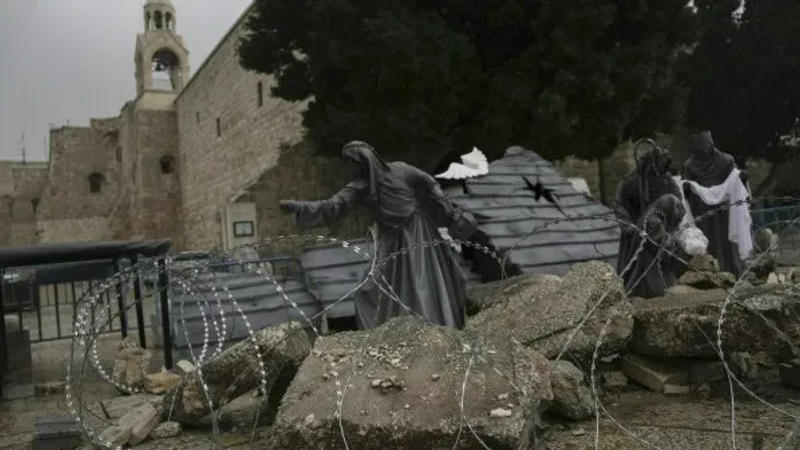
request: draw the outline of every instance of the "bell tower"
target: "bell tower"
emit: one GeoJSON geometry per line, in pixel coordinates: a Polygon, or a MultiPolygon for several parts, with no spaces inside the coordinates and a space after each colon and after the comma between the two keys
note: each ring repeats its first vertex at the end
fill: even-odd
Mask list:
{"type": "Polygon", "coordinates": [[[176,12],[171,0],[147,0],[144,6],[144,32],[137,35],[135,58],[137,91],[137,96],[141,96],[147,92],[173,93],[178,94],[183,88],[189,77],[188,52],[180,35],[176,34],[176,12]]]}

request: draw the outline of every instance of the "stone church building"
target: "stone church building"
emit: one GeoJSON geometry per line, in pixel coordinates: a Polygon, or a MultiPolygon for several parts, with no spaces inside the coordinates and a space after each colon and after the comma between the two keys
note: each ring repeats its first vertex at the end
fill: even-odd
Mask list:
{"type": "MultiPolygon", "coordinates": [[[[54,241],[171,238],[178,249],[219,249],[290,230],[290,223],[278,213],[277,202],[279,195],[315,194],[314,187],[296,185],[299,180],[324,179],[323,161],[303,150],[301,116],[306,102],[287,102],[270,96],[274,78],[241,69],[236,49],[248,8],[190,79],[188,52],[178,31],[178,14],[170,0],[147,0],[143,9],[143,28],[136,38],[135,59],[136,98],[123,105],[118,117],[91,119],[89,127],[66,126],[51,130],[48,163],[0,162],[0,245],[19,245],[54,241]],[[284,178],[276,168],[280,158],[295,180],[284,178]]],[[[322,180],[313,185],[327,190],[322,180]]]]}

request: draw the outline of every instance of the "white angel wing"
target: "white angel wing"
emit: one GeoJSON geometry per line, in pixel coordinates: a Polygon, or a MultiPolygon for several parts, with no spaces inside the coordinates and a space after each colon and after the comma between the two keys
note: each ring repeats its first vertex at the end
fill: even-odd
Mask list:
{"type": "Polygon", "coordinates": [[[463,164],[455,163],[451,163],[446,172],[436,175],[435,178],[446,179],[464,179],[488,174],[488,161],[485,155],[478,149],[474,147],[470,153],[460,156],[463,164]]]}
{"type": "Polygon", "coordinates": [[[451,163],[447,171],[434,176],[437,178],[444,179],[462,179],[469,178],[472,171],[469,167],[458,163],[451,163]]]}
{"type": "Polygon", "coordinates": [[[463,164],[471,168],[480,174],[484,174],[488,173],[488,160],[484,154],[476,147],[473,147],[472,151],[469,153],[461,156],[463,164]]]}

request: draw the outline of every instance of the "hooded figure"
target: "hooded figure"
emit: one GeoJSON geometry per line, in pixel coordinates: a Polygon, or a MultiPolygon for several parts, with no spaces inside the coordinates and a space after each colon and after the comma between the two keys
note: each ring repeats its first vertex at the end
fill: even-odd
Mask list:
{"type": "Polygon", "coordinates": [[[682,205],[680,189],[668,172],[672,160],[669,152],[659,147],[651,141],[644,141],[651,144],[651,149],[644,154],[639,153],[640,144],[636,149],[636,170],[625,177],[618,187],[616,198],[617,212],[620,219],[635,226],[622,226],[617,271],[620,275],[630,265],[624,276],[626,289],[633,289],[632,294],[646,298],[663,295],[668,288],[676,284],[678,273],[681,269],[680,263],[668,253],[660,250],[664,247],[674,254],[679,251],[677,244],[667,238],[678,230],[685,211],[682,205]],[[642,242],[639,230],[646,231],[651,240],[647,242],[637,258],[632,262],[642,242]]]}
{"type": "MultiPolygon", "coordinates": [[[[708,252],[717,259],[721,270],[736,275],[741,274],[742,264],[737,245],[729,240],[729,210],[724,204],[716,205],[707,205],[689,188],[684,191],[693,216],[698,218],[697,226],[709,240],[708,252]],[[714,214],[698,219],[704,215],[713,210],[717,210],[714,214]]],[[[685,162],[683,170],[683,179],[695,182],[704,187],[710,187],[722,184],[736,167],[733,157],[718,150],[715,146],[710,132],[706,131],[690,136],[690,142],[692,149],[692,156],[685,162]]],[[[746,174],[742,172],[742,181],[746,183],[746,174]]]]}
{"type": "MultiPolygon", "coordinates": [[[[423,245],[440,239],[438,227],[447,227],[451,236],[457,239],[468,239],[476,230],[476,223],[471,215],[453,206],[432,176],[403,162],[386,163],[369,144],[354,140],[343,147],[343,157],[355,167],[355,179],[329,199],[321,201],[302,201],[284,200],[279,203],[283,210],[294,213],[297,225],[303,229],[327,225],[343,217],[359,203],[365,204],[370,211],[376,224],[378,248],[374,252],[379,261],[400,250],[405,251],[378,268],[377,278],[383,277],[406,306],[432,323],[459,328],[463,327],[465,314],[465,279],[451,248],[446,245],[423,245]]],[[[370,287],[359,292],[355,300],[356,318],[360,328],[373,328],[396,316],[409,314],[404,308],[380,292],[374,282],[370,287]]]]}

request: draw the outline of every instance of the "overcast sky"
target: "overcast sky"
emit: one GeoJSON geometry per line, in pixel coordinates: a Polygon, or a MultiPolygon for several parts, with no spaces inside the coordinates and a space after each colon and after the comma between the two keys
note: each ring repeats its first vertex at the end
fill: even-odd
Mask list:
{"type": "MultiPolygon", "coordinates": [[[[45,160],[47,155],[45,143],[50,125],[88,125],[89,117],[116,117],[125,102],[135,97],[134,52],[136,34],[143,30],[142,7],[145,0],[0,0],[0,159],[21,159],[20,137],[24,129],[28,160],[45,160]]],[[[172,0],[176,9],[178,33],[182,35],[189,51],[192,74],[252,0],[172,0]]]]}

